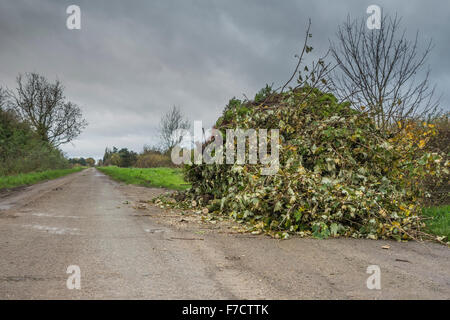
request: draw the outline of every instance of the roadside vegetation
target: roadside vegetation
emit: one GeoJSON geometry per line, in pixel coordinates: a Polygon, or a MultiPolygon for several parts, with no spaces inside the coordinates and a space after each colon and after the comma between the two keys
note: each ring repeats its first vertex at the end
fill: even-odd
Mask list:
{"type": "Polygon", "coordinates": [[[423,209],[423,216],[430,219],[426,223],[427,227],[426,228],[429,232],[434,234],[438,236],[444,236],[448,239],[450,239],[450,205],[443,205],[439,206],[431,207],[423,209]]]}
{"type": "Polygon", "coordinates": [[[54,179],[73,173],[81,171],[86,168],[80,167],[69,168],[71,169],[48,170],[40,172],[34,172],[14,175],[6,176],[0,176],[0,190],[23,186],[31,185],[42,181],[54,179]]]}
{"type": "Polygon", "coordinates": [[[0,176],[31,172],[41,170],[45,170],[69,168],[69,164],[67,160],[60,151],[47,142],[43,141],[39,137],[27,122],[21,121],[17,115],[11,110],[2,110],[0,107],[0,176]]]}
{"type": "Polygon", "coordinates": [[[140,185],[148,187],[157,187],[178,190],[185,190],[189,188],[189,184],[184,181],[183,177],[182,170],[178,168],[121,168],[114,166],[108,166],[106,167],[98,167],[98,170],[108,175],[115,180],[131,184],[140,185]]]}
{"type": "Polygon", "coordinates": [[[15,90],[5,90],[0,86],[0,189],[32,184],[40,181],[57,178],[83,169],[80,165],[69,161],[58,147],[63,144],[70,142],[80,134],[87,124],[83,118],[79,107],[72,102],[68,101],[64,95],[64,88],[58,80],[52,83],[42,76],[35,73],[28,73],[17,77],[15,90]]]}
{"type": "Polygon", "coordinates": [[[94,167],[96,163],[95,159],[94,159],[90,157],[85,159],[86,158],[80,157],[82,158],[72,158],[68,160],[71,165],[74,166],[82,166],[87,167],[85,166],[94,167]]]}

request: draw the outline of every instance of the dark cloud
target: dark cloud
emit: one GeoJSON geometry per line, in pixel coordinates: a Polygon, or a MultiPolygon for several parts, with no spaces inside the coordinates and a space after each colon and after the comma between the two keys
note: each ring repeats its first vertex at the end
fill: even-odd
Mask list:
{"type": "MultiPolygon", "coordinates": [[[[339,23],[345,20],[348,14],[357,17],[366,17],[365,10],[373,1],[232,1],[228,0],[196,1],[113,1],[109,0],[85,1],[10,1],[0,0],[0,84],[13,88],[15,76],[20,72],[36,71],[50,78],[59,78],[66,86],[67,96],[81,106],[90,124],[88,128],[74,143],[63,148],[70,156],[90,156],[101,157],[105,146],[129,147],[139,151],[143,145],[157,143],[157,127],[160,116],[173,105],[178,105],[191,120],[200,120],[211,126],[230,97],[246,94],[250,96],[267,83],[279,84],[288,77],[295,63],[293,56],[300,47],[308,17],[313,21],[313,44],[316,54],[326,51],[339,23]],[[65,27],[66,7],[71,4],[80,5],[82,13],[82,31],[70,31],[65,27]]],[[[450,83],[449,40],[450,5],[447,0],[429,2],[405,0],[401,1],[377,1],[384,11],[401,15],[407,32],[413,34],[419,29],[424,41],[433,37],[435,46],[429,61],[432,72],[432,80],[442,93],[450,83]]],[[[449,97],[443,96],[443,105],[448,111],[449,97]]]]}

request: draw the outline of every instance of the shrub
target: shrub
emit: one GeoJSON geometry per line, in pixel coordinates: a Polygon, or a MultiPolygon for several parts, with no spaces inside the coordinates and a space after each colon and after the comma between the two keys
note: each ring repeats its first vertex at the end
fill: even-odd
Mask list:
{"type": "Polygon", "coordinates": [[[173,167],[173,164],[170,157],[167,155],[155,153],[144,153],[146,154],[142,154],[138,155],[136,163],[135,167],[139,168],[144,168],[165,167],[173,167]]]}
{"type": "Polygon", "coordinates": [[[137,156],[137,160],[135,166],[139,168],[144,168],[167,167],[177,167],[173,163],[170,156],[170,150],[166,152],[162,152],[160,148],[148,146],[144,146],[142,153],[137,156]]]}
{"type": "MultiPolygon", "coordinates": [[[[431,136],[425,148],[429,152],[437,152],[443,154],[445,160],[450,161],[450,124],[448,115],[446,115],[430,121],[435,128],[435,134],[431,136]]],[[[427,176],[424,182],[426,190],[429,195],[426,199],[426,204],[434,206],[443,205],[450,205],[450,174],[446,174],[442,179],[432,176],[427,176]]]]}
{"type": "Polygon", "coordinates": [[[53,169],[59,169],[68,168],[69,164],[60,150],[51,146],[50,144],[41,140],[30,127],[27,123],[20,121],[12,111],[4,111],[0,109],[0,175],[7,175],[21,173],[25,173],[33,171],[41,171],[53,169]]]}

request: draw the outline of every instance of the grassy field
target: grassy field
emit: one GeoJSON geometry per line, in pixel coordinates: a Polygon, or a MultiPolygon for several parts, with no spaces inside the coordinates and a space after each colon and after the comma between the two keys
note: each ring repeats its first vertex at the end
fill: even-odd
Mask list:
{"type": "Polygon", "coordinates": [[[423,215],[430,218],[432,219],[426,222],[428,231],[436,235],[441,236],[446,236],[450,240],[450,205],[443,205],[445,206],[433,207],[423,209],[423,215]]]}
{"type": "Polygon", "coordinates": [[[0,176],[0,189],[11,188],[21,186],[34,184],[41,181],[53,179],[83,170],[85,168],[79,167],[78,168],[66,169],[55,170],[51,170],[39,172],[35,172],[23,174],[7,176],[0,176]]]}
{"type": "Polygon", "coordinates": [[[181,169],[171,168],[121,168],[113,166],[109,166],[107,167],[98,167],[98,170],[110,176],[115,180],[124,182],[128,184],[132,184],[141,185],[149,187],[160,187],[177,190],[184,190],[190,187],[183,179],[181,169]]]}

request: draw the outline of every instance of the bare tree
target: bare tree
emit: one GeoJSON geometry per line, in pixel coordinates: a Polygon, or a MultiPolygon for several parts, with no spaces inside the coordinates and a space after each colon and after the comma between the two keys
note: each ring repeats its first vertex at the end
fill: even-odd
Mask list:
{"type": "Polygon", "coordinates": [[[171,149],[177,144],[180,143],[181,139],[180,137],[176,137],[176,131],[182,129],[186,130],[190,128],[190,124],[184,117],[179,108],[174,106],[161,118],[160,127],[160,135],[162,144],[162,148],[165,152],[171,149]]]}
{"type": "Polygon", "coordinates": [[[83,118],[81,110],[76,104],[66,100],[64,93],[64,88],[61,83],[57,80],[53,83],[48,82],[47,78],[35,73],[28,73],[24,76],[20,75],[17,78],[17,87],[15,91],[9,91],[10,105],[23,120],[28,121],[42,139],[56,146],[69,142],[79,135],[83,129],[87,126],[87,122],[83,118]]]}
{"type": "Polygon", "coordinates": [[[380,128],[385,129],[408,118],[418,118],[434,114],[439,106],[439,99],[435,99],[435,88],[429,86],[429,78],[430,70],[423,70],[432,47],[431,40],[420,49],[417,32],[415,38],[411,41],[406,38],[405,31],[400,30],[401,18],[383,15],[381,19],[381,28],[369,30],[364,19],[360,20],[348,18],[346,22],[337,29],[337,42],[331,42],[331,53],[339,67],[334,80],[337,96],[343,100],[349,100],[357,109],[367,111],[372,115],[380,128]]]}

